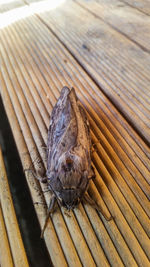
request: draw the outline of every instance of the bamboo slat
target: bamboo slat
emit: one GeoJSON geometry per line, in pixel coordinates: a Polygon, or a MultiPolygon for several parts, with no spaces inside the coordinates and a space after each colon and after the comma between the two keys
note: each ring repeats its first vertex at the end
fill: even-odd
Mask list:
{"type": "MultiPolygon", "coordinates": [[[[55,36],[43,23],[37,16],[29,16],[1,30],[1,41],[0,45],[2,58],[1,71],[2,90],[1,91],[2,97],[22,162],[24,169],[29,168],[32,161],[37,174],[44,175],[46,163],[43,147],[46,143],[51,111],[60,93],[61,88],[65,85],[74,86],[81,102],[87,110],[91,126],[92,142],[96,143],[97,149],[93,155],[93,162],[96,172],[96,179],[90,184],[89,193],[102,207],[105,213],[114,217],[113,221],[107,222],[102,215],[86,204],[81,204],[67,217],[63,208],[57,208],[56,212],[50,217],[44,236],[48,250],[54,266],[143,266],[147,267],[149,263],[149,203],[148,199],[150,190],[149,184],[148,159],[149,148],[99,89],[79,64],[55,36]]],[[[41,227],[43,226],[46,214],[46,210],[43,205],[36,205],[37,201],[49,204],[51,193],[42,194],[47,187],[35,180],[31,173],[26,173],[27,180],[41,227]]]]}
{"type": "Polygon", "coordinates": [[[120,111],[143,137],[149,142],[149,93],[149,55],[140,48],[125,37],[97,18],[85,10],[75,3],[70,1],[65,5],[61,5],[61,7],[57,8],[57,12],[53,10],[39,14],[41,18],[47,25],[59,38],[74,56],[98,84],[104,92],[120,111]],[[144,81],[147,85],[141,85],[142,81],[139,77],[141,72],[148,77],[144,81]],[[130,76],[134,76],[134,83],[128,77],[126,77],[126,73],[130,76]],[[137,71],[136,72],[136,67],[141,70],[137,71]],[[145,67],[143,72],[142,70],[144,65],[145,67]],[[128,70],[128,65],[130,66],[128,70]]]}
{"type": "MultiPolygon", "coordinates": [[[[5,222],[6,228],[7,233],[11,252],[9,250],[8,245],[6,240],[6,236],[2,231],[1,235],[1,239],[6,242],[2,243],[1,244],[0,249],[1,258],[2,266],[13,266],[13,265],[12,261],[13,261],[15,266],[22,267],[20,266],[25,267],[29,266],[28,263],[27,257],[25,252],[24,247],[19,228],[15,213],[10,191],[8,183],[7,178],[6,172],[2,156],[2,152],[0,148],[0,199],[3,213],[3,217],[5,222]],[[11,265],[5,265],[9,260],[10,264],[11,265]],[[10,253],[12,254],[12,259],[11,258],[10,253]],[[2,244],[3,244],[4,247],[2,249],[2,244]],[[3,250],[6,249],[6,251],[3,250]]],[[[1,230],[5,231],[3,225],[0,226],[4,229],[1,230]]],[[[1,223],[3,224],[3,219],[1,223]]],[[[2,213],[1,216],[2,218],[2,213]]]]}
{"type": "Polygon", "coordinates": [[[91,1],[80,0],[76,0],[77,3],[82,6],[91,13],[95,14],[98,17],[114,28],[116,29],[131,40],[147,51],[150,52],[150,37],[149,33],[150,23],[150,17],[142,13],[136,9],[132,7],[127,5],[121,1],[102,0],[96,1],[91,0],[91,1]],[[134,25],[138,25],[138,31],[136,26],[134,25]]]}

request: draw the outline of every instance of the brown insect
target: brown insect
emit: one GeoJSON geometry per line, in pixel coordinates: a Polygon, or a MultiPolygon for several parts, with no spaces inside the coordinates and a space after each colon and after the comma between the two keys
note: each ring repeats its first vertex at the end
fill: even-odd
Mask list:
{"type": "MultiPolygon", "coordinates": [[[[52,111],[48,133],[47,152],[47,172],[46,172],[48,187],[53,193],[50,203],[47,216],[43,230],[41,235],[43,235],[50,213],[53,212],[56,199],[57,199],[59,204],[65,207],[66,209],[71,210],[79,204],[82,199],[86,200],[96,208],[99,209],[93,200],[88,196],[87,191],[90,179],[94,179],[95,174],[91,164],[91,146],[92,148],[90,133],[89,123],[85,112],[78,100],[74,89],[69,89],[68,87],[64,87],[57,102],[52,111]]],[[[107,220],[112,219],[108,218],[104,215],[107,220]]]]}

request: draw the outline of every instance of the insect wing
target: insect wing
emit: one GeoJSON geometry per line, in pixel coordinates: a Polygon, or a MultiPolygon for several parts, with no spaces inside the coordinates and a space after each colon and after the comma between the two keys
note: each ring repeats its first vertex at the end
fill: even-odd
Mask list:
{"type": "Polygon", "coordinates": [[[52,112],[48,134],[47,155],[47,167],[48,171],[53,171],[56,169],[58,161],[62,154],[70,150],[72,148],[71,147],[75,146],[77,138],[77,124],[76,117],[69,98],[70,90],[66,87],[65,86],[62,90],[60,97],[57,102],[52,112]]]}

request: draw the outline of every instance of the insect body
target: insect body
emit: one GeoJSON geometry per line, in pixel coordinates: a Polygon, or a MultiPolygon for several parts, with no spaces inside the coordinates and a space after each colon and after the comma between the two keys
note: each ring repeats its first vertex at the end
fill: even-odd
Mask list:
{"type": "Polygon", "coordinates": [[[60,203],[68,209],[73,209],[80,201],[88,187],[89,180],[95,176],[94,172],[91,166],[91,142],[89,128],[89,124],[84,110],[81,106],[78,100],[74,89],[69,90],[69,88],[65,87],[61,90],[61,94],[52,112],[48,134],[47,155],[47,174],[48,184],[50,188],[54,193],[56,198],[60,201],[60,203]]]}
{"type": "MultiPolygon", "coordinates": [[[[47,219],[49,218],[49,213],[53,211],[54,205],[56,198],[60,204],[70,210],[77,206],[81,200],[84,196],[89,184],[89,180],[95,177],[94,171],[91,165],[91,142],[89,124],[86,114],[84,110],[80,104],[78,100],[74,89],[72,87],[71,91],[68,87],[64,87],[61,92],[60,96],[57,102],[52,111],[49,130],[48,131],[47,156],[47,170],[46,175],[49,189],[53,192],[53,196],[51,200],[48,212],[47,219]]],[[[47,220],[43,229],[42,234],[43,235],[47,220]]]]}

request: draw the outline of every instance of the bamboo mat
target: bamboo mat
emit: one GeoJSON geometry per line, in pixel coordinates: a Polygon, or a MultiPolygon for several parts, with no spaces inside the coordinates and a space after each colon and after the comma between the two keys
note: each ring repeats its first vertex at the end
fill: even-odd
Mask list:
{"type": "MultiPolygon", "coordinates": [[[[150,245],[149,240],[149,215],[150,211],[149,206],[150,191],[149,182],[149,148],[141,137],[142,133],[146,138],[148,134],[146,123],[147,106],[139,96],[142,109],[140,115],[135,108],[132,120],[141,132],[142,125],[144,130],[140,135],[135,131],[100,88],[82,67],[84,60],[84,55],[82,51],[80,57],[82,62],[81,66],[78,53],[81,44],[75,46],[75,42],[79,41],[77,31],[75,39],[74,25],[75,15],[73,20],[68,21],[72,13],[71,4],[74,12],[83,10],[78,16],[86,12],[76,4],[67,2],[67,4],[48,13],[42,13],[38,15],[31,15],[17,21],[8,26],[1,29],[1,40],[0,44],[1,52],[1,94],[3,101],[24,169],[28,169],[32,163],[37,173],[44,175],[46,163],[44,146],[46,145],[50,114],[63,86],[74,87],[81,102],[87,111],[90,122],[92,139],[97,148],[93,156],[93,162],[96,172],[96,179],[90,184],[89,193],[102,207],[107,215],[111,214],[115,220],[108,222],[89,205],[81,204],[71,213],[71,217],[66,216],[64,208],[59,208],[50,218],[44,236],[45,242],[54,266],[145,266],[149,266],[150,245]],[[63,39],[64,45],[59,41],[66,32],[70,22],[70,32],[67,42],[63,39]],[[53,32],[44,24],[43,20],[52,27],[53,32]],[[144,118],[141,124],[137,117],[144,118]],[[74,53],[78,60],[73,57],[74,53]]],[[[46,209],[44,205],[39,205],[36,203],[44,203],[48,205],[51,197],[50,192],[44,193],[46,186],[38,182],[31,174],[26,172],[26,177],[38,218],[42,229],[46,215],[46,209]]],[[[140,82],[145,84],[147,80],[141,80],[140,75],[134,80],[136,71],[131,79],[136,83],[140,82]]],[[[146,96],[148,89],[143,85],[142,94],[146,96]]],[[[127,58],[124,58],[126,71],[128,71],[127,58]]],[[[136,66],[137,70],[141,67],[142,58],[136,66]]],[[[148,75],[148,68],[146,70],[143,74],[148,75]]],[[[121,105],[127,105],[124,99],[121,105]]],[[[145,53],[139,49],[144,58],[145,53]]],[[[103,53],[107,52],[104,46],[103,53]]],[[[132,117],[128,108],[127,112],[132,117]]],[[[88,14],[89,19],[93,17],[88,14]]]]}

